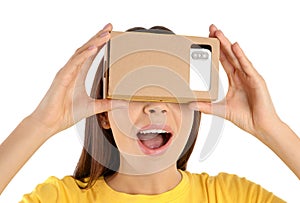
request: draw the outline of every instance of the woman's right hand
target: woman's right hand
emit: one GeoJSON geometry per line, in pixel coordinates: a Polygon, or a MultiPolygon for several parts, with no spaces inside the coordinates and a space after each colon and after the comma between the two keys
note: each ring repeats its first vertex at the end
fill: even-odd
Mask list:
{"type": "Polygon", "coordinates": [[[112,102],[114,102],[114,108],[126,105],[122,101],[110,100],[107,99],[99,100],[94,99],[88,96],[85,87],[85,79],[91,64],[98,50],[102,48],[106,42],[110,39],[110,32],[112,29],[112,24],[108,24],[85,44],[79,48],[66,64],[56,75],[50,88],[34,112],[29,116],[38,122],[49,130],[49,136],[53,135],[73,125],[82,119],[90,116],[99,113],[111,110],[112,106],[112,102]]]}
{"type": "Polygon", "coordinates": [[[80,48],[75,53],[61,70],[57,74],[51,86],[38,106],[32,114],[27,117],[20,123],[0,146],[0,194],[15,175],[42,144],[53,135],[71,126],[80,120],[95,114],[111,110],[113,108],[125,107],[128,103],[120,100],[106,100],[108,99],[98,100],[94,99],[88,96],[85,87],[85,79],[91,64],[98,50],[102,48],[105,43],[110,39],[110,32],[112,29],[112,24],[107,24],[105,27],[80,48]]]}

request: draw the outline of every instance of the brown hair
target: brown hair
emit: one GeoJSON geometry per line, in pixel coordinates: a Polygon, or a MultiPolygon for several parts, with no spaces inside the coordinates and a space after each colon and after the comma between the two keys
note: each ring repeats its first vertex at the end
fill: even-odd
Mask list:
{"type": "MultiPolygon", "coordinates": [[[[83,150],[75,171],[74,174],[74,178],[87,183],[85,189],[92,187],[95,182],[99,177],[103,176],[105,177],[113,175],[119,169],[119,153],[111,129],[106,129],[102,127],[101,122],[107,115],[107,111],[90,117],[86,119],[85,133],[85,137],[83,150]]],[[[193,150],[198,132],[200,123],[201,115],[200,111],[194,111],[194,119],[191,131],[187,142],[184,149],[181,154],[180,158],[177,161],[177,169],[186,170],[188,160],[193,150]]],[[[95,75],[95,76],[91,92],[91,97],[97,99],[103,99],[103,94],[102,87],[103,83],[102,78],[103,73],[102,64],[102,60],[95,75]]],[[[167,34],[175,34],[170,30],[162,26],[155,26],[148,29],[140,27],[136,27],[126,30],[129,32],[133,31],[138,32],[145,32],[167,34]]]]}

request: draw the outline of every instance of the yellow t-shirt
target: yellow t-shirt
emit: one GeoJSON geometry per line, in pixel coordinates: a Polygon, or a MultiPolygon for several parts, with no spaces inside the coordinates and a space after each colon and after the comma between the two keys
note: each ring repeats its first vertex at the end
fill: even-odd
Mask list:
{"type": "Polygon", "coordinates": [[[205,173],[199,174],[193,174],[186,171],[181,171],[182,175],[182,180],[176,187],[171,190],[161,194],[155,195],[133,195],[115,191],[107,185],[102,176],[93,187],[87,190],[83,190],[78,187],[78,184],[82,185],[83,183],[76,180],[70,176],[66,176],[61,180],[55,177],[51,177],[43,183],[37,186],[31,194],[24,195],[21,202],[26,203],[33,203],[37,202],[46,203],[62,202],[79,203],[97,202],[112,203],[116,202],[129,203],[151,203],[149,202],[162,203],[168,202],[175,203],[182,203],[186,202],[191,203],[206,203],[210,202],[219,203],[244,203],[253,202],[257,203],[261,202],[266,203],[280,203],[284,201],[275,196],[261,187],[249,181],[244,178],[240,178],[235,175],[233,175],[222,173],[216,176],[210,176],[205,173]]]}

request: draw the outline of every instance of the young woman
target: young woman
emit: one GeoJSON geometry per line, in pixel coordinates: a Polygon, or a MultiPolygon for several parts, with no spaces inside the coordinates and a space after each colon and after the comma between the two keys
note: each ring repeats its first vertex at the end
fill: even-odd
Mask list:
{"type": "MultiPolygon", "coordinates": [[[[57,74],[50,88],[41,102],[32,114],[24,119],[1,145],[0,150],[0,192],[4,189],[13,177],[32,155],[45,141],[57,133],[73,125],[83,118],[88,118],[86,124],[86,132],[84,148],[76,170],[74,176],[67,176],[60,180],[51,176],[47,181],[37,186],[33,192],[24,196],[21,202],[165,202],[284,202],[277,197],[259,186],[245,179],[232,175],[222,173],[213,177],[203,174],[192,174],[186,171],[186,165],[197,135],[200,121],[200,112],[217,115],[230,121],[242,129],[250,133],[260,140],[277,154],[296,175],[300,179],[300,138],[277,116],[263,78],[258,74],[237,43],[232,44],[214,25],[210,26],[210,37],[217,37],[221,44],[221,51],[220,60],[227,74],[229,82],[229,88],[226,96],[223,101],[216,103],[194,102],[187,104],[164,103],[154,102],[131,102],[103,99],[101,89],[102,82],[99,76],[103,70],[99,68],[95,78],[91,98],[87,95],[84,84],[86,75],[96,53],[109,40],[112,25],[108,24],[85,44],[79,48],[67,63],[57,74]]],[[[154,29],[164,30],[161,26],[154,29]]]]}

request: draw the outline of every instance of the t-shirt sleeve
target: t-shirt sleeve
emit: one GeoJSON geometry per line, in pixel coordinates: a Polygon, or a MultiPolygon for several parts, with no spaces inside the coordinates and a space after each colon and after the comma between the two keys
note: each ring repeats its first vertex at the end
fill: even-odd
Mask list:
{"type": "Polygon", "coordinates": [[[37,186],[31,193],[27,194],[24,195],[22,199],[19,203],[47,203],[59,202],[58,196],[59,180],[55,177],[49,177],[44,183],[37,185],[37,186]]]}
{"type": "Polygon", "coordinates": [[[252,182],[244,178],[241,178],[235,175],[231,175],[223,173],[220,173],[217,177],[216,186],[219,187],[219,193],[225,193],[220,196],[226,196],[229,198],[227,202],[242,202],[247,203],[245,202],[266,203],[281,203],[286,202],[281,199],[265,189],[259,185],[252,182]]]}

